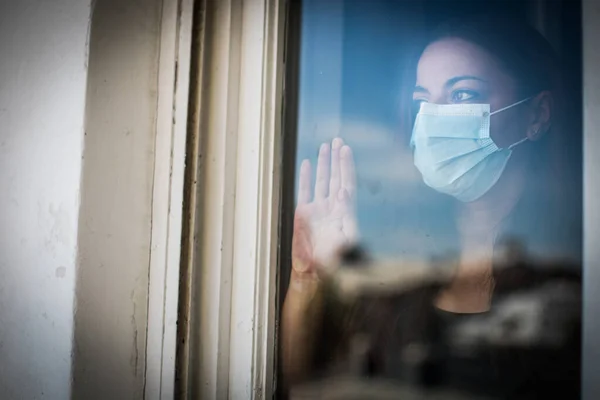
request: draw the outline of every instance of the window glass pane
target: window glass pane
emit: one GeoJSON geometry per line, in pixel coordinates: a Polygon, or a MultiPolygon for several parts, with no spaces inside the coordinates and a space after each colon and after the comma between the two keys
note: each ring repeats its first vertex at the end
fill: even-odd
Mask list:
{"type": "Polygon", "coordinates": [[[577,398],[579,389],[580,272],[582,255],[581,96],[580,3],[568,0],[505,1],[375,0],[304,0],[300,7],[296,34],[297,70],[287,95],[298,100],[285,125],[295,141],[294,174],[284,185],[294,185],[294,210],[285,210],[284,227],[291,236],[283,257],[282,293],[285,298],[281,318],[281,372],[286,391],[322,390],[324,386],[347,390],[376,390],[408,396],[427,389],[447,398],[530,398],[559,393],[566,398],[577,398]],[[361,250],[341,259],[341,253],[357,244],[361,250]],[[354,285],[353,295],[330,283],[354,285]],[[353,269],[347,265],[356,258],[366,260],[353,269]],[[352,380],[334,384],[340,376],[352,376],[352,380]],[[376,385],[382,379],[394,389],[376,385]]]}

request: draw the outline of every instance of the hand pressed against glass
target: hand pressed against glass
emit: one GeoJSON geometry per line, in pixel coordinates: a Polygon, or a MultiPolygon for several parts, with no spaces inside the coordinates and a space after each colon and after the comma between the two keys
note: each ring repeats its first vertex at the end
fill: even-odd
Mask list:
{"type": "Polygon", "coordinates": [[[319,269],[333,265],[338,251],[344,246],[354,243],[357,237],[357,225],[355,215],[356,180],[352,150],[337,137],[331,144],[321,144],[317,163],[314,193],[311,189],[311,166],[308,160],[303,161],[300,171],[298,202],[295,214],[292,244],[292,268],[289,287],[283,307],[282,316],[282,365],[288,384],[302,379],[310,370],[313,349],[319,339],[316,335],[322,318],[322,286],[318,277],[319,269]]]}
{"type": "Polygon", "coordinates": [[[321,145],[318,158],[314,194],[311,190],[311,180],[312,170],[310,161],[304,160],[301,166],[299,183],[298,202],[295,214],[292,250],[293,271],[305,277],[314,277],[317,266],[325,267],[331,264],[335,259],[336,253],[344,246],[354,243],[357,237],[357,227],[354,207],[356,192],[356,178],[352,150],[339,138],[335,138],[331,145],[326,143],[321,145]]]}

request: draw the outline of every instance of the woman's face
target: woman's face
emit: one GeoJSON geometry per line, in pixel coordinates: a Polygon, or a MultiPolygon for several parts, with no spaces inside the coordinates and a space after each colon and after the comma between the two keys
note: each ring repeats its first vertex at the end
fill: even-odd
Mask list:
{"type": "MultiPolygon", "coordinates": [[[[449,38],[434,42],[425,49],[418,63],[416,85],[412,96],[417,110],[420,102],[425,101],[437,104],[461,104],[466,103],[489,104],[492,112],[515,103],[522,99],[518,97],[518,88],[515,80],[507,74],[492,55],[479,46],[458,38],[449,38]]],[[[501,148],[507,147],[525,137],[527,133],[528,109],[525,103],[491,116],[490,125],[490,134],[495,143],[501,148]]]]}

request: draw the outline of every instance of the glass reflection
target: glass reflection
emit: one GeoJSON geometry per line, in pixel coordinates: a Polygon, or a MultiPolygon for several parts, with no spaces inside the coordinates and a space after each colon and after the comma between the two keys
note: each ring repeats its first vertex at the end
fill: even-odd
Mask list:
{"type": "MultiPolygon", "coordinates": [[[[539,31],[521,19],[517,5],[503,13],[472,13],[475,2],[465,1],[456,13],[468,15],[439,24],[427,14],[445,7],[443,2],[426,1],[400,2],[378,0],[367,3],[356,1],[304,2],[299,104],[297,197],[292,240],[292,270],[282,314],[282,367],[286,385],[299,397],[358,398],[423,398],[423,389],[440,398],[533,398],[553,394],[575,399],[579,392],[579,357],[581,233],[580,140],[575,78],[565,79],[565,69],[574,66],[563,59],[580,55],[559,55],[539,31]],[[354,250],[359,243],[368,255],[354,250]]],[[[564,31],[580,28],[564,25],[564,31]]]]}

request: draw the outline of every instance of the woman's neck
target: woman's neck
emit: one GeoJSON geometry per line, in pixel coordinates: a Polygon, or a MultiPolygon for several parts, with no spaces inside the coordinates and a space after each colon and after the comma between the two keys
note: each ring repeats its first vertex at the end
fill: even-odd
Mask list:
{"type": "Polygon", "coordinates": [[[500,233],[502,222],[506,220],[519,200],[525,184],[524,175],[516,168],[507,169],[503,176],[490,192],[480,199],[474,202],[463,204],[457,215],[457,226],[460,237],[461,247],[461,257],[455,278],[451,285],[441,293],[436,302],[437,307],[447,311],[459,313],[473,313],[489,311],[494,284],[492,276],[492,268],[493,250],[496,239],[500,233]]]}
{"type": "Polygon", "coordinates": [[[525,186],[525,172],[523,168],[518,168],[518,166],[509,164],[503,175],[494,187],[485,195],[481,198],[473,202],[460,204],[457,214],[457,227],[463,243],[464,242],[471,243],[480,241],[487,242],[496,238],[500,230],[502,224],[510,215],[519,201],[524,190],[525,186]]]}

